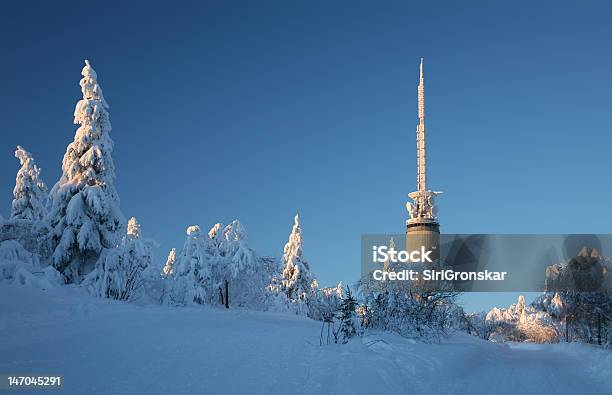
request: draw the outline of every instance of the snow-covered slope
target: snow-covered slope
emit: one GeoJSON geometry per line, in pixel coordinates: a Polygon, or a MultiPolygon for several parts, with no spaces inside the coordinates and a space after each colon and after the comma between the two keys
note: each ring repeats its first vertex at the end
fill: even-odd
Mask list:
{"type": "Polygon", "coordinates": [[[299,316],[238,310],[213,309],[203,306],[188,308],[137,305],[89,297],[81,288],[66,286],[45,291],[14,285],[0,285],[0,372],[18,373],[60,374],[65,376],[65,393],[76,394],[114,393],[180,394],[193,393],[259,394],[316,393],[341,394],[403,393],[416,394],[597,394],[612,393],[612,353],[581,344],[563,345],[521,345],[516,347],[488,342],[459,334],[440,344],[422,344],[388,333],[373,333],[344,345],[319,346],[321,323],[299,316]]]}

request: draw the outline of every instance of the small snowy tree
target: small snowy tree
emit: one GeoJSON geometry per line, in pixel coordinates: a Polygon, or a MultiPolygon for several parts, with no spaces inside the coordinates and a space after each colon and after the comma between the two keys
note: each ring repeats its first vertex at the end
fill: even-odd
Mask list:
{"type": "Polygon", "coordinates": [[[62,164],[63,174],[50,193],[51,207],[49,217],[50,224],[53,229],[52,237],[56,246],[52,256],[53,264],[66,278],[69,282],[79,282],[80,276],[91,271],[104,249],[110,249],[118,246],[119,232],[125,222],[119,207],[119,198],[113,183],[115,176],[114,165],[111,155],[113,148],[113,142],[110,137],[111,126],[108,110],[108,105],[97,82],[97,74],[86,59],[80,83],[83,98],[77,103],[74,115],[74,123],[79,125],[72,143],[68,145],[62,164]]]}
{"type": "Polygon", "coordinates": [[[35,221],[43,220],[47,214],[45,205],[47,197],[47,187],[40,177],[41,172],[40,168],[36,165],[32,155],[20,146],[16,146],[15,157],[19,159],[21,167],[17,173],[15,186],[13,192],[14,199],[12,203],[11,214],[11,219],[23,219],[35,221]]]}
{"type": "Polygon", "coordinates": [[[346,290],[346,296],[343,298],[338,315],[338,320],[340,321],[339,328],[339,339],[342,343],[346,343],[357,334],[357,329],[359,325],[356,311],[357,303],[356,299],[353,296],[349,287],[347,285],[346,290]]]}
{"type": "MultiPolygon", "coordinates": [[[[168,258],[166,258],[166,263],[161,271],[161,276],[158,275],[157,278],[153,275],[149,280],[155,279],[161,279],[161,281],[156,288],[158,289],[159,299],[160,303],[173,303],[172,296],[173,289],[174,283],[174,266],[176,262],[176,248],[172,248],[168,254],[168,258]]],[[[150,293],[155,293],[151,291],[150,293]]],[[[155,282],[157,281],[150,281],[155,282]]]]}
{"type": "Polygon", "coordinates": [[[312,291],[313,278],[308,263],[303,259],[302,244],[302,237],[301,228],[299,222],[299,216],[296,214],[293,227],[288,241],[284,247],[284,252],[282,262],[283,267],[282,272],[282,287],[289,300],[298,305],[298,309],[302,306],[306,307],[312,291]]]}
{"type": "Polygon", "coordinates": [[[144,282],[143,272],[152,264],[152,241],[142,238],[139,224],[133,216],[128,222],[127,233],[119,247],[108,251],[103,262],[86,280],[93,281],[96,293],[100,296],[121,300],[132,300],[138,296],[142,290],[144,282]]]}

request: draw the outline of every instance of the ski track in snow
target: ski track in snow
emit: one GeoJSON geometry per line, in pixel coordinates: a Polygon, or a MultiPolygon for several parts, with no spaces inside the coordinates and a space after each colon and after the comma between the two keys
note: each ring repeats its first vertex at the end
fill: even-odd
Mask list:
{"type": "Polygon", "coordinates": [[[139,306],[89,297],[80,289],[68,286],[46,292],[24,287],[1,285],[0,293],[0,373],[60,374],[65,376],[65,394],[104,394],[111,393],[184,394],[190,393],[257,394],[369,394],[378,393],[401,394],[612,394],[612,353],[583,345],[510,345],[489,343],[463,334],[457,334],[439,344],[423,344],[388,333],[375,332],[346,345],[319,346],[321,323],[297,316],[241,310],[226,310],[203,307],[175,308],[155,306],[139,306]]]}

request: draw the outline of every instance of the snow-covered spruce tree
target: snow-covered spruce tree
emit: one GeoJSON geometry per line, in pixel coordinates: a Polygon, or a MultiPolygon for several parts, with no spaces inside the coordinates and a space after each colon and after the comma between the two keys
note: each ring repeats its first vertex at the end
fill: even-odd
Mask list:
{"type": "Polygon", "coordinates": [[[166,263],[163,268],[162,275],[164,277],[170,277],[174,275],[174,266],[176,259],[176,249],[172,248],[168,255],[166,263]]]}
{"type": "Polygon", "coordinates": [[[44,219],[47,214],[46,206],[47,190],[45,183],[41,180],[41,169],[36,165],[33,156],[19,145],[15,152],[15,157],[19,159],[21,166],[16,176],[16,183],[13,192],[14,197],[11,210],[11,219],[22,219],[34,221],[39,221],[44,219]]]}
{"type": "Polygon", "coordinates": [[[313,278],[308,263],[303,259],[302,244],[302,237],[301,228],[299,222],[299,216],[296,214],[293,227],[288,241],[284,247],[284,252],[282,260],[282,288],[288,298],[297,308],[297,313],[307,313],[309,299],[312,293],[313,278]]]}
{"type": "Polygon", "coordinates": [[[153,241],[142,238],[140,225],[133,216],[128,222],[127,233],[118,247],[107,251],[102,262],[98,264],[96,270],[89,275],[84,282],[88,285],[91,280],[95,293],[99,296],[120,300],[132,300],[141,295],[145,279],[143,273],[150,267],[152,260],[152,253],[153,241]]]}
{"type": "Polygon", "coordinates": [[[187,228],[187,238],[181,252],[172,266],[174,274],[167,280],[172,282],[169,290],[168,301],[171,304],[186,305],[194,303],[201,304],[205,303],[211,296],[212,282],[211,263],[212,257],[210,251],[209,239],[206,234],[203,234],[199,226],[191,226],[187,228]]]}
{"type": "Polygon", "coordinates": [[[357,303],[356,299],[353,296],[349,287],[347,285],[345,297],[342,300],[338,314],[339,326],[339,333],[338,338],[342,343],[346,343],[357,334],[359,323],[356,311],[357,303]]]}
{"type": "MultiPolygon", "coordinates": [[[[277,268],[267,260],[259,258],[247,243],[247,235],[243,226],[237,219],[224,228],[222,241],[218,245],[218,256],[213,267],[213,275],[216,288],[220,294],[225,293],[224,297],[219,300],[228,307],[237,306],[261,309],[265,307],[267,291],[266,287],[270,282],[272,271],[277,268]]],[[[216,244],[214,235],[218,234],[213,227],[209,233],[211,243],[216,244]]]]}
{"type": "Polygon", "coordinates": [[[113,148],[113,142],[110,137],[111,126],[107,104],[97,80],[97,74],[86,59],[82,73],[83,77],[80,82],[83,98],[77,103],[74,115],[74,123],[80,125],[76,132],[73,142],[68,145],[62,164],[63,175],[50,192],[51,207],[48,219],[52,228],[52,237],[55,247],[52,257],[53,264],[66,278],[67,282],[78,282],[81,276],[90,272],[104,249],[117,247],[120,231],[125,221],[119,207],[119,198],[113,183],[115,176],[114,164],[111,155],[113,148]]]}
{"type": "Polygon", "coordinates": [[[153,269],[148,279],[151,285],[147,291],[153,298],[156,293],[157,299],[161,304],[168,304],[172,303],[171,296],[172,296],[174,281],[176,257],[177,257],[176,248],[172,248],[168,254],[166,262],[160,272],[155,273],[153,269]]]}

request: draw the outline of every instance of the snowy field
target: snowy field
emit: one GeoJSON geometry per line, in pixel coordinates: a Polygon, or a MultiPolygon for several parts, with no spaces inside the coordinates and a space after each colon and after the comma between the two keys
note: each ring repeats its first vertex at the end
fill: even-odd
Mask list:
{"type": "Polygon", "coordinates": [[[66,287],[45,291],[27,287],[1,285],[0,293],[0,372],[65,375],[65,389],[61,393],[82,394],[140,393],[155,394],[225,393],[285,394],[289,393],[366,394],[384,393],[403,394],[612,394],[612,353],[581,344],[534,345],[524,344],[496,344],[459,334],[440,344],[422,344],[387,333],[374,333],[345,345],[319,346],[320,323],[303,317],[280,314],[206,308],[172,308],[156,306],[140,306],[89,297],[80,288],[66,287]]]}

